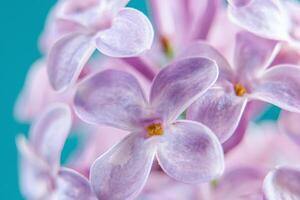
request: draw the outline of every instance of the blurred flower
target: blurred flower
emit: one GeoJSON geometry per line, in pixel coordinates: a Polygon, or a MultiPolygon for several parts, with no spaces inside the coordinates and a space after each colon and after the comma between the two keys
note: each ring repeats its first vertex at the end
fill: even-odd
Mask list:
{"type": "Polygon", "coordinates": [[[288,135],[291,139],[299,145],[300,145],[300,126],[299,122],[300,118],[300,114],[299,113],[295,113],[284,111],[283,111],[280,116],[279,122],[278,122],[282,131],[288,135]]]}
{"type": "Polygon", "coordinates": [[[89,79],[80,86],[76,94],[75,103],[77,114],[84,120],[90,123],[108,125],[132,132],[127,137],[96,160],[91,168],[91,183],[99,199],[132,199],[142,190],[150,171],[155,153],[160,165],[165,172],[172,177],[183,182],[194,183],[210,180],[220,175],[223,170],[223,154],[220,144],[211,131],[200,123],[183,120],[176,121],[177,117],[198,97],[204,93],[216,80],[218,73],[215,63],[205,58],[190,58],[178,61],[166,67],[158,73],[152,84],[149,103],[146,99],[136,79],[129,74],[120,71],[108,70],[97,74],[89,79]]]}
{"type": "MultiPolygon", "coordinates": [[[[234,149],[227,154],[225,158],[226,164],[226,169],[224,175],[220,178],[216,180],[206,187],[201,186],[202,190],[207,190],[204,197],[198,199],[210,197],[211,200],[238,200],[242,199],[249,200],[263,200],[263,184],[265,177],[269,171],[278,166],[299,166],[300,162],[298,153],[300,148],[289,140],[285,135],[281,133],[276,124],[266,122],[259,125],[251,124],[247,130],[247,137],[234,149]]],[[[285,191],[285,195],[297,194],[297,192],[293,191],[293,188],[299,188],[295,191],[299,191],[300,184],[296,175],[295,179],[286,177],[287,182],[281,184],[280,188],[276,188],[279,193],[285,191]],[[288,190],[284,190],[284,188],[291,188],[288,190]]],[[[274,196],[269,200],[282,200],[278,195],[276,199],[274,196]]],[[[288,198],[285,196],[284,200],[289,200],[294,198],[288,198]]],[[[276,194],[275,190],[271,194],[276,194]]]]}
{"type": "Polygon", "coordinates": [[[300,18],[298,14],[300,9],[298,2],[294,1],[268,0],[228,0],[229,4],[228,9],[228,13],[231,20],[238,25],[248,31],[258,35],[259,36],[270,39],[289,42],[290,44],[299,48],[300,47],[300,43],[298,40],[300,39],[299,30],[300,18]]]}
{"type": "Polygon", "coordinates": [[[30,132],[29,141],[28,141],[22,136],[17,137],[17,143],[20,153],[20,183],[22,192],[26,198],[35,200],[38,199],[59,199],[82,200],[95,199],[89,183],[84,177],[75,171],[67,168],[60,167],[60,157],[62,149],[71,127],[71,113],[68,107],[62,104],[57,104],[50,108],[41,115],[33,125],[30,132]]]}

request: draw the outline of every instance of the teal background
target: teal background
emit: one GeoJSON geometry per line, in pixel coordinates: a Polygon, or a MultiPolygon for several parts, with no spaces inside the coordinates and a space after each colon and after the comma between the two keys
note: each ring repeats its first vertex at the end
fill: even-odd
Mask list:
{"type": "MultiPolygon", "coordinates": [[[[28,125],[21,124],[16,121],[13,116],[13,107],[16,99],[23,85],[28,70],[32,63],[41,56],[37,46],[37,41],[40,34],[43,29],[44,23],[49,10],[56,1],[52,0],[10,0],[6,1],[1,1],[0,12],[0,93],[0,129],[1,133],[0,146],[1,159],[0,164],[0,200],[15,200],[22,199],[18,185],[17,160],[17,152],[15,142],[15,138],[18,133],[27,133],[28,129],[28,125]]],[[[130,7],[136,7],[145,12],[146,10],[145,1],[139,0],[132,0],[130,7]]],[[[67,145],[67,148],[71,145],[67,145]]]]}
{"type": "MultiPolygon", "coordinates": [[[[17,152],[15,144],[15,136],[19,133],[27,133],[28,129],[27,125],[21,124],[15,121],[12,114],[15,101],[23,85],[28,69],[33,62],[41,56],[37,46],[37,41],[44,24],[48,11],[55,2],[54,0],[18,0],[14,1],[5,1],[1,2],[0,13],[0,22],[1,26],[0,33],[0,93],[0,128],[1,132],[0,147],[1,156],[0,171],[0,199],[7,200],[15,200],[22,199],[18,185],[17,162],[17,152]]],[[[137,7],[146,13],[145,1],[139,0],[131,0],[130,7],[137,7]]],[[[272,109],[258,119],[274,119],[278,114],[278,109],[272,109]]],[[[66,144],[67,151],[72,145],[66,144]]]]}

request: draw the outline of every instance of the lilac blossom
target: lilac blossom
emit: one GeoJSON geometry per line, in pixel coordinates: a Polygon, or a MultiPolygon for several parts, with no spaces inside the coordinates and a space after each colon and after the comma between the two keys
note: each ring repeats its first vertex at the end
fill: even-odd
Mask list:
{"type": "Polygon", "coordinates": [[[170,176],[178,180],[189,183],[196,183],[210,180],[219,176],[223,170],[223,153],[219,142],[210,129],[197,122],[186,120],[176,120],[181,113],[196,99],[200,96],[216,81],[218,74],[216,63],[206,58],[196,57],[178,61],[162,69],[155,78],[152,84],[149,103],[145,97],[137,80],[131,75],[120,71],[108,70],[97,74],[80,85],[75,97],[75,105],[77,114],[84,120],[90,123],[107,125],[132,132],[128,136],[95,161],[91,168],[91,183],[95,192],[100,199],[131,199],[138,195],[144,186],[150,171],[155,154],[162,169],[170,176]]]}
{"type": "Polygon", "coordinates": [[[17,138],[17,143],[20,153],[20,184],[23,195],[28,199],[36,200],[37,199],[57,199],[80,200],[94,200],[95,198],[87,179],[74,170],[68,168],[60,167],[60,155],[66,139],[70,130],[72,121],[70,109],[65,105],[61,104],[57,104],[47,110],[36,120],[31,129],[28,142],[23,135],[17,138]]]}
{"type": "Polygon", "coordinates": [[[229,4],[228,9],[228,14],[232,21],[241,27],[248,31],[258,35],[259,36],[270,39],[288,42],[293,46],[299,48],[300,45],[299,40],[299,18],[299,6],[297,2],[290,1],[272,0],[228,0],[229,4]]]}
{"type": "Polygon", "coordinates": [[[144,14],[137,10],[132,8],[123,8],[130,0],[115,0],[111,1],[107,0],[91,0],[84,2],[77,0],[69,0],[67,1],[62,1],[59,5],[58,11],[56,13],[58,19],[73,22],[78,24],[78,28],[62,37],[53,45],[49,53],[48,60],[48,71],[50,82],[54,89],[58,90],[62,90],[66,88],[77,79],[84,65],[92,55],[96,48],[103,54],[114,57],[126,57],[135,56],[142,53],[151,47],[154,35],[153,29],[151,23],[144,14]]]}
{"type": "Polygon", "coordinates": [[[273,104],[283,109],[293,112],[300,112],[300,67],[293,65],[285,64],[274,66],[269,66],[278,52],[280,46],[277,42],[260,38],[246,32],[240,32],[236,37],[236,42],[234,58],[234,65],[230,66],[228,62],[219,52],[209,45],[201,43],[196,44],[187,54],[194,55],[205,55],[211,59],[216,60],[220,68],[220,73],[218,82],[195,102],[188,110],[188,119],[196,120],[203,123],[212,129],[217,135],[222,143],[232,136],[242,116],[248,102],[257,100],[273,104]]]}

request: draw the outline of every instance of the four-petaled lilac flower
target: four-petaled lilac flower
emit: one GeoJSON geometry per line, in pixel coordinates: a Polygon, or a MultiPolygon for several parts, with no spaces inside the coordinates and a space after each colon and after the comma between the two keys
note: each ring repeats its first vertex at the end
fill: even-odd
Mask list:
{"type": "Polygon", "coordinates": [[[187,120],[176,120],[183,111],[194,101],[206,92],[209,87],[216,81],[218,74],[218,68],[214,61],[206,58],[195,57],[180,60],[162,69],[155,78],[152,84],[149,101],[145,97],[137,80],[130,74],[114,70],[108,70],[97,74],[80,85],[75,96],[75,109],[78,115],[86,122],[107,125],[132,132],[122,140],[122,141],[96,160],[92,166],[90,177],[92,186],[99,199],[119,200],[132,199],[141,191],[149,175],[155,154],[162,169],[169,175],[177,180],[189,183],[195,183],[212,180],[222,174],[224,168],[222,148],[217,138],[210,129],[200,123],[187,120]]]}
{"type": "Polygon", "coordinates": [[[154,33],[151,23],[145,15],[139,11],[131,8],[122,8],[127,4],[129,0],[89,0],[87,3],[80,0],[69,0],[61,2],[60,6],[56,12],[57,20],[61,20],[75,22],[78,24],[77,28],[72,32],[64,36],[55,43],[50,51],[48,61],[48,72],[52,86],[57,90],[61,90],[66,88],[77,79],[83,66],[91,56],[96,48],[103,54],[114,57],[128,57],[140,54],[151,47],[153,41],[154,33]]]}
{"type": "Polygon", "coordinates": [[[30,138],[28,142],[22,135],[17,138],[17,143],[20,153],[20,179],[21,189],[24,196],[29,199],[39,200],[40,199],[57,199],[80,200],[94,200],[96,199],[89,183],[84,177],[72,169],[60,167],[60,155],[72,124],[70,108],[63,104],[56,104],[43,113],[33,125],[30,132],[30,138]]]}
{"type": "MultiPolygon", "coordinates": [[[[234,23],[248,31],[264,38],[276,40],[289,42],[289,44],[293,46],[300,47],[300,39],[299,34],[297,28],[297,23],[299,23],[299,16],[296,17],[292,15],[298,5],[297,6],[297,2],[290,1],[272,0],[228,0],[229,4],[228,9],[228,14],[230,18],[234,23]]],[[[299,9],[295,12],[299,12],[299,9]]]]}
{"type": "Polygon", "coordinates": [[[299,168],[283,166],[275,169],[270,172],[269,172],[264,181],[263,188],[264,192],[264,196],[266,200],[295,200],[300,199],[300,170],[299,168]]]}
{"type": "Polygon", "coordinates": [[[211,88],[192,105],[188,110],[187,118],[201,122],[211,128],[213,132],[217,134],[221,142],[226,141],[234,132],[241,118],[247,103],[253,100],[258,100],[273,104],[285,110],[293,112],[300,112],[300,67],[293,65],[285,64],[274,66],[269,66],[281,47],[277,42],[257,37],[247,32],[239,32],[236,37],[236,42],[234,58],[234,65],[232,68],[226,60],[218,51],[206,44],[200,43],[194,45],[187,54],[192,55],[203,55],[217,62],[220,69],[219,79],[215,85],[211,88]]]}

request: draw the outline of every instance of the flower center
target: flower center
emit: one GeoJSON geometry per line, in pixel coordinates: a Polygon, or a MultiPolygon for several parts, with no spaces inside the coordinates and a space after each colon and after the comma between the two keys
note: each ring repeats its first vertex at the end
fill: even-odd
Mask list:
{"type": "Polygon", "coordinates": [[[160,39],[161,45],[162,47],[165,55],[168,59],[172,59],[174,55],[174,52],[170,41],[167,37],[163,36],[162,35],[160,39]]]}
{"type": "Polygon", "coordinates": [[[159,136],[163,135],[164,131],[162,126],[161,123],[154,123],[152,124],[151,124],[148,126],[146,128],[148,134],[146,135],[149,137],[155,136],[159,136]]]}
{"type": "Polygon", "coordinates": [[[236,95],[240,97],[244,96],[245,93],[246,95],[247,91],[246,89],[242,84],[238,83],[234,85],[234,88],[236,95]]]}

